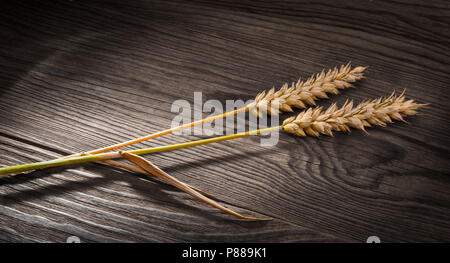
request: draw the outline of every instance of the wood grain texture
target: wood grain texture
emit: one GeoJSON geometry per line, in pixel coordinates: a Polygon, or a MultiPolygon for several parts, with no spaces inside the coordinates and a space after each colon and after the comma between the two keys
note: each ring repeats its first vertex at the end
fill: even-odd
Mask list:
{"type": "MultiPolygon", "coordinates": [[[[404,123],[396,123],[385,129],[369,129],[369,135],[360,132],[332,137],[302,138],[281,134],[279,144],[273,147],[261,147],[257,136],[147,156],[154,163],[176,178],[214,194],[220,202],[245,215],[274,217],[274,221],[262,223],[240,221],[213,209],[160,181],[94,164],[49,169],[0,179],[0,242],[65,242],[67,237],[74,235],[87,242],[364,242],[368,236],[377,235],[384,242],[450,242],[449,91],[450,4],[446,1],[247,1],[131,1],[58,1],[34,3],[1,2],[0,23],[0,166],[50,159],[71,153],[89,150],[168,128],[175,114],[170,111],[172,101],[183,98],[193,103],[193,92],[202,92],[204,100],[250,99],[263,90],[351,60],[354,65],[369,65],[366,79],[357,83],[356,87],[319,104],[326,105],[349,98],[357,100],[387,95],[393,91],[407,89],[407,96],[431,105],[404,123]]],[[[139,145],[150,146],[181,142],[200,137],[167,135],[139,145]]]]}

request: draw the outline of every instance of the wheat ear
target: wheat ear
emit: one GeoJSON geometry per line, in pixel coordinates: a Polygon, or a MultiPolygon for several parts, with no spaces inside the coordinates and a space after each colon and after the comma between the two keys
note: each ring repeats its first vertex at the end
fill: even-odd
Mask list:
{"type": "Polygon", "coordinates": [[[269,114],[278,114],[281,112],[292,112],[294,108],[304,108],[308,105],[316,105],[315,100],[328,98],[327,93],[335,94],[339,94],[339,89],[343,89],[351,87],[353,82],[363,78],[363,72],[367,67],[358,66],[352,69],[350,63],[346,65],[342,65],[326,72],[324,71],[318,74],[313,75],[305,81],[300,78],[296,83],[292,83],[290,88],[287,82],[277,91],[273,88],[268,91],[264,91],[257,95],[251,111],[261,117],[262,112],[266,112],[269,114]]]}
{"type": "Polygon", "coordinates": [[[350,128],[353,128],[365,131],[365,127],[369,127],[373,125],[380,126],[385,126],[393,120],[399,120],[403,121],[403,116],[417,114],[417,109],[425,105],[415,103],[414,100],[405,100],[404,92],[397,97],[393,92],[392,95],[386,98],[379,98],[375,100],[367,100],[353,107],[353,101],[346,101],[344,105],[340,108],[333,104],[325,110],[321,107],[311,108],[285,120],[282,125],[284,131],[300,136],[304,136],[308,135],[317,137],[322,134],[333,136],[332,131],[339,131],[350,132],[350,128]]]}

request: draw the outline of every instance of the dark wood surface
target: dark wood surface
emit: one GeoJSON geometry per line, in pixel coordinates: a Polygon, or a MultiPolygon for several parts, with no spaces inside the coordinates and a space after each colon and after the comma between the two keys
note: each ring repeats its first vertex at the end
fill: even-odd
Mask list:
{"type": "MultiPolygon", "coordinates": [[[[2,0],[0,16],[0,165],[5,166],[50,159],[72,153],[89,150],[168,128],[175,114],[170,111],[171,103],[179,98],[193,102],[193,91],[203,92],[203,100],[250,99],[261,91],[352,60],[353,65],[368,65],[367,78],[357,83],[356,87],[319,104],[326,105],[349,98],[357,100],[387,95],[393,91],[407,89],[407,96],[430,105],[405,123],[396,123],[386,128],[369,129],[369,135],[356,131],[349,135],[339,134],[334,137],[302,138],[281,134],[279,144],[273,147],[260,147],[258,138],[254,137],[152,155],[146,157],[176,178],[214,194],[221,203],[245,215],[274,217],[270,222],[245,222],[222,213],[155,179],[94,164],[55,168],[0,179],[0,242],[65,242],[68,236],[78,236],[82,242],[139,241],[174,242],[365,242],[368,236],[376,235],[384,242],[450,242],[449,91],[450,6],[448,1],[390,1],[188,1],[169,2],[149,1],[41,1],[33,4],[2,0]]],[[[147,147],[185,141],[200,137],[168,135],[136,146],[147,147]]]]}

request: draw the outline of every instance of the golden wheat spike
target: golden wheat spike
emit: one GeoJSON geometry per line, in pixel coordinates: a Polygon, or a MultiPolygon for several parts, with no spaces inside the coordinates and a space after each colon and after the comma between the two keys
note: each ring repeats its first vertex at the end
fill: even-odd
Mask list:
{"type": "Polygon", "coordinates": [[[339,89],[343,89],[351,87],[353,82],[363,78],[363,72],[367,67],[358,66],[352,69],[350,63],[337,67],[332,70],[324,71],[320,73],[313,75],[305,81],[299,79],[296,83],[292,83],[290,88],[286,82],[277,92],[274,87],[268,91],[264,91],[258,94],[252,107],[251,111],[261,117],[262,112],[266,112],[269,114],[278,114],[281,112],[292,112],[294,108],[304,108],[308,105],[316,105],[314,100],[328,98],[328,94],[339,94],[339,89]]]}
{"type": "Polygon", "coordinates": [[[366,100],[355,106],[352,101],[347,101],[340,109],[334,104],[324,111],[320,106],[312,110],[311,108],[285,120],[282,125],[284,131],[300,136],[304,136],[308,135],[317,137],[322,134],[333,136],[332,131],[341,131],[348,132],[353,128],[365,131],[365,127],[369,127],[373,125],[378,126],[385,126],[393,120],[399,120],[403,121],[403,116],[417,114],[417,109],[425,105],[415,103],[414,100],[405,100],[404,92],[397,96],[393,93],[392,95],[386,98],[379,98],[375,100],[366,100]]]}

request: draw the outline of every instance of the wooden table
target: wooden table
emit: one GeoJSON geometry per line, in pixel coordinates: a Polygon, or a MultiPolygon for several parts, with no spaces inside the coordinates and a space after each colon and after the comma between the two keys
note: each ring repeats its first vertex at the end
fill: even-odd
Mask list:
{"type": "MultiPolygon", "coordinates": [[[[333,102],[343,103],[347,98],[358,100],[388,95],[393,91],[407,89],[407,97],[430,105],[403,123],[396,122],[387,128],[372,128],[368,134],[358,131],[333,137],[301,138],[281,133],[279,143],[272,147],[260,147],[258,136],[145,156],[150,160],[176,178],[214,194],[219,202],[245,215],[272,217],[270,222],[247,222],[225,214],[156,179],[96,164],[89,164],[47,169],[0,179],[0,240],[6,242],[66,242],[67,237],[76,236],[83,242],[363,242],[370,236],[378,236],[382,242],[421,242],[450,241],[449,92],[449,42],[450,6],[448,1],[294,1],[287,2],[223,1],[124,1],[57,1],[33,3],[7,2],[1,4],[0,38],[0,165],[5,166],[51,159],[72,153],[93,149],[169,128],[177,113],[171,112],[171,104],[180,98],[193,103],[194,92],[202,92],[204,100],[251,99],[260,91],[351,61],[355,65],[368,65],[367,78],[357,83],[355,87],[318,104],[326,106],[333,102]]],[[[206,136],[168,135],[126,149],[156,146],[202,138],[206,136]]]]}

